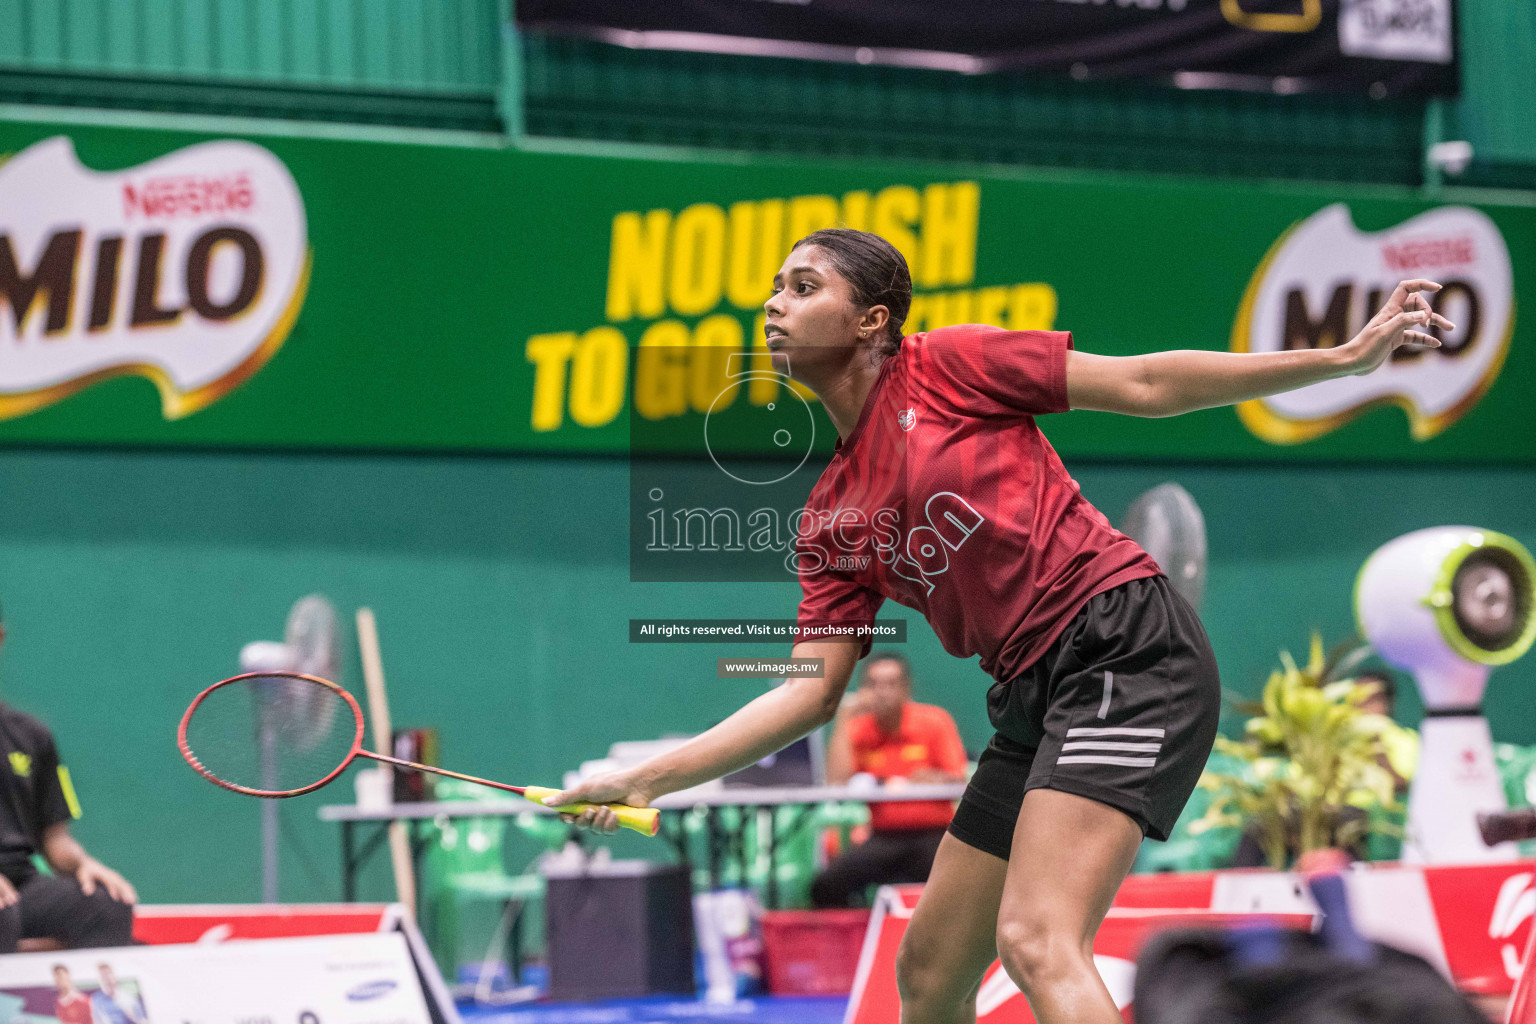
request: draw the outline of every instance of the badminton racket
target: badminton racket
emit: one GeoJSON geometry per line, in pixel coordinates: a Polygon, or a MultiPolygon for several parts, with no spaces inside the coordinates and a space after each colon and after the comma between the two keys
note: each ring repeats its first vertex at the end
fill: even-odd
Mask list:
{"type": "MultiPolygon", "coordinates": [[[[535,786],[515,786],[364,750],[364,715],[355,697],[336,684],[318,677],[290,672],[245,673],[219,682],[200,692],[185,711],[178,728],[178,745],[183,757],[199,775],[227,790],[263,798],[286,798],[312,792],[335,780],[356,758],[363,757],[409,770],[436,774],[518,794],[537,804],[560,790],[535,786]],[[309,708],[308,715],[275,714],[272,708],[309,708]]],[[[613,809],[622,827],[652,837],[659,831],[659,812],[652,808],[576,803],[552,809],[577,815],[597,805],[613,809]]]]}

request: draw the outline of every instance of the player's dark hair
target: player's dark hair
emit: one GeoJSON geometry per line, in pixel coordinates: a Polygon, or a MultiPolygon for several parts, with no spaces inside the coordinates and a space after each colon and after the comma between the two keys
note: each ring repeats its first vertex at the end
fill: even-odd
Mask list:
{"type": "Polygon", "coordinates": [[[844,228],[830,228],[816,231],[796,242],[792,248],[808,245],[816,246],[827,254],[835,270],[849,283],[856,303],[867,308],[883,304],[889,311],[885,337],[879,339],[878,352],[881,356],[892,356],[899,350],[903,336],[902,329],[910,309],[912,294],[911,276],[905,258],[890,242],[873,233],[844,228]]]}
{"type": "Polygon", "coordinates": [[[904,675],[910,684],[912,676],[910,663],[907,657],[895,651],[882,650],[872,652],[865,661],[865,675],[867,676],[868,668],[876,663],[884,661],[894,662],[900,666],[904,675]]]}

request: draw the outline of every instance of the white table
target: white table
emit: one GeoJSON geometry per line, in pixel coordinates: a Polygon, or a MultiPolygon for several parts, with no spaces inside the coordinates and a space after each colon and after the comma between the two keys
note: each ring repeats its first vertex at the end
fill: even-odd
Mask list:
{"type": "MultiPolygon", "coordinates": [[[[805,786],[801,787],[733,787],[687,791],[661,796],[651,804],[662,812],[660,834],[670,842],[686,865],[689,861],[683,815],[698,812],[704,816],[709,853],[709,887],[718,887],[723,860],[733,855],[741,858],[745,867],[745,824],[754,811],[789,806],[802,808],[781,837],[776,826],[767,831],[769,866],[765,903],[771,908],[777,905],[776,853],[778,842],[800,830],[811,807],[828,802],[900,802],[959,799],[966,786],[962,783],[910,784],[894,787],[805,786]],[[735,830],[726,830],[716,811],[727,806],[744,810],[735,830]]],[[[554,813],[551,809],[519,798],[474,801],[442,801],[393,804],[385,808],[365,809],[352,804],[322,806],[319,811],[320,820],[340,823],[341,833],[344,902],[356,899],[356,874],[379,846],[390,822],[404,822],[410,831],[413,866],[425,840],[419,836],[419,822],[447,818],[514,816],[527,812],[554,813]],[[354,830],[359,824],[379,826],[357,847],[354,830]]]]}

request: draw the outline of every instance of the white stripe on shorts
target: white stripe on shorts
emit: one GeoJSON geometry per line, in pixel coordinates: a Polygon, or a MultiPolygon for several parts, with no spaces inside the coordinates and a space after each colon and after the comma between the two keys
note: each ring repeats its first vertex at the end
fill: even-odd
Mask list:
{"type": "Polygon", "coordinates": [[[1067,739],[1079,737],[1145,737],[1162,739],[1165,735],[1165,730],[1161,728],[1092,727],[1070,728],[1067,732],[1067,739]]]}
{"type": "Polygon", "coordinates": [[[1098,764],[1131,767],[1155,767],[1155,758],[1141,758],[1100,755],[1070,755],[1058,757],[1056,765],[1073,764],[1098,764]]]}
{"type": "Polygon", "coordinates": [[[1062,751],[1087,750],[1135,752],[1156,754],[1160,751],[1161,743],[1141,743],[1098,741],[1071,741],[1063,744],[1062,751]]]}

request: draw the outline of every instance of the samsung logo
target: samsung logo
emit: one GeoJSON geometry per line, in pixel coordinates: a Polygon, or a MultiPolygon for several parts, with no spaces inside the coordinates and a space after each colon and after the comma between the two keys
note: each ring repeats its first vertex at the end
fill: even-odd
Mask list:
{"type": "Polygon", "coordinates": [[[346,998],[350,1001],[357,1002],[366,1001],[382,997],[395,989],[397,985],[396,980],[382,979],[357,986],[346,994],[346,998]]]}

